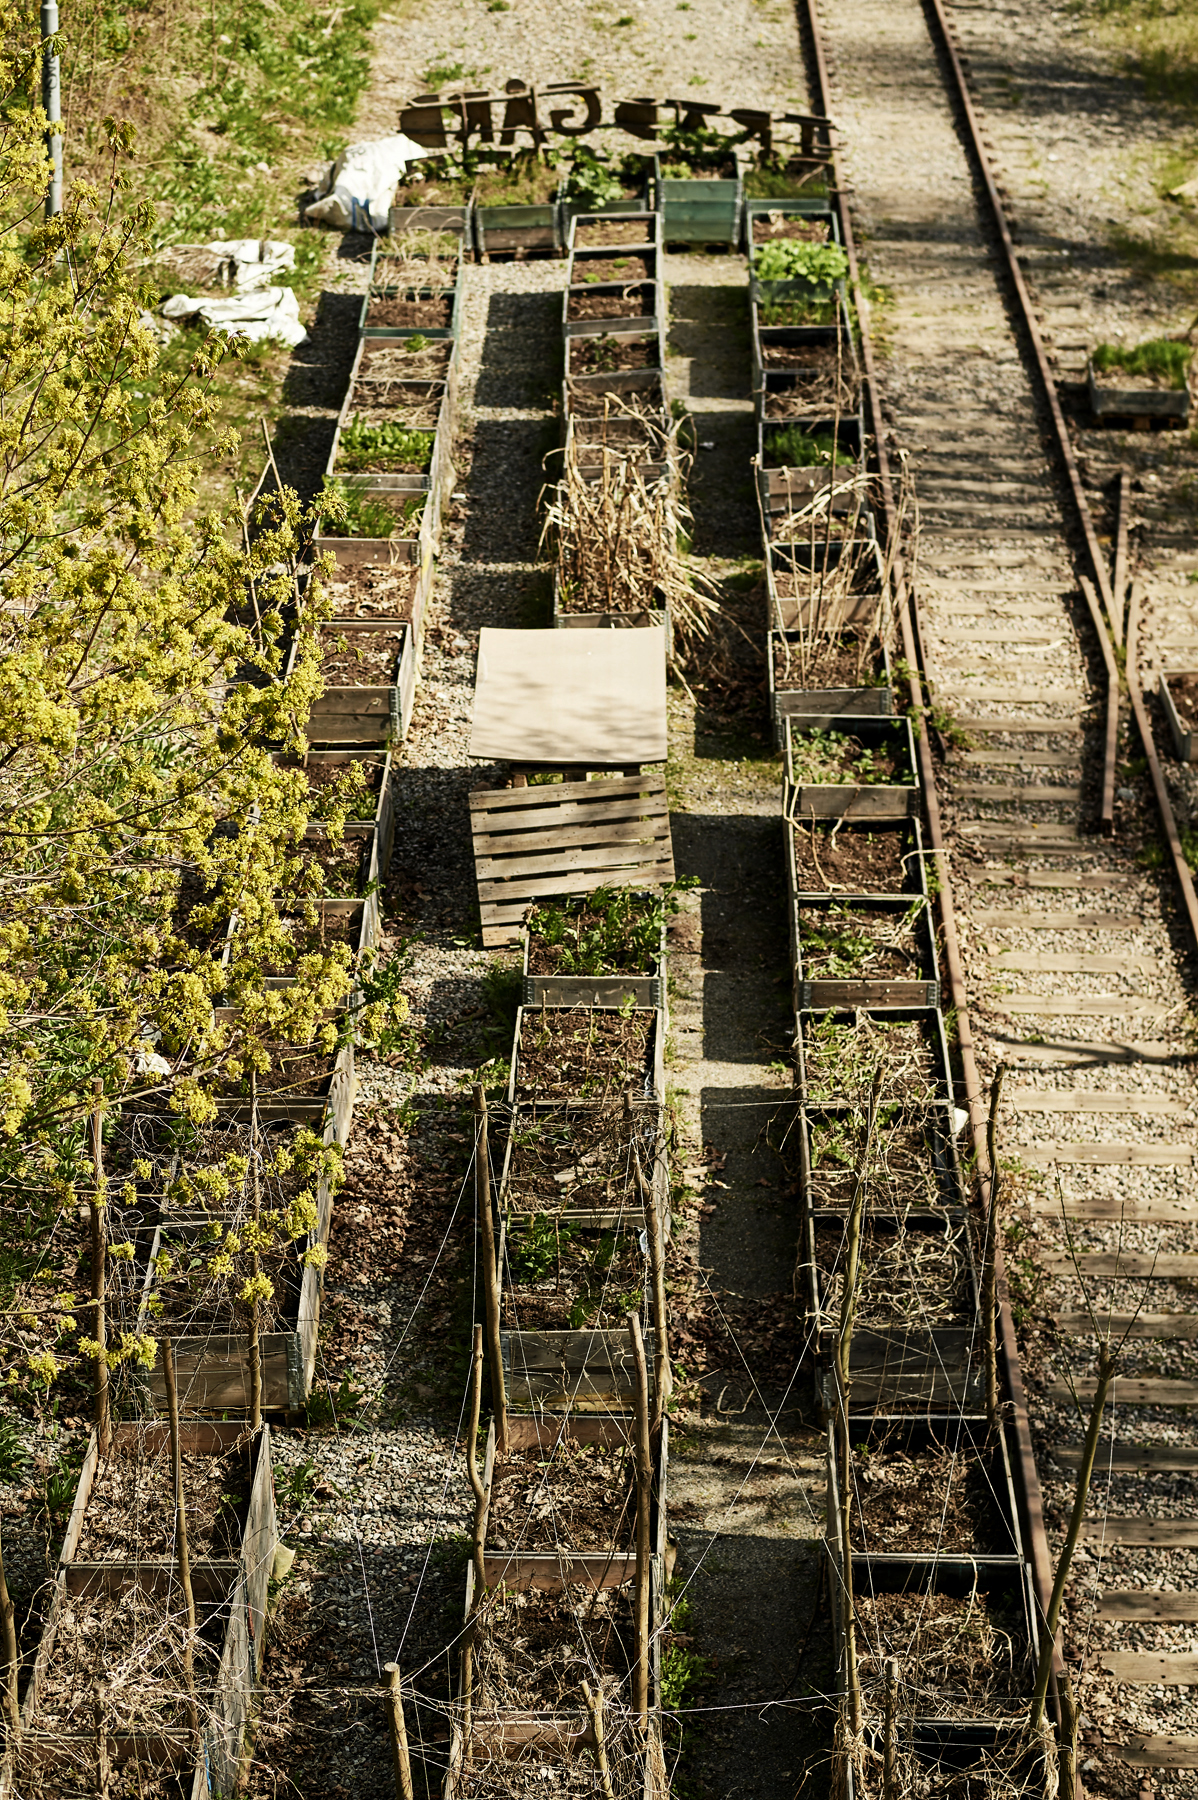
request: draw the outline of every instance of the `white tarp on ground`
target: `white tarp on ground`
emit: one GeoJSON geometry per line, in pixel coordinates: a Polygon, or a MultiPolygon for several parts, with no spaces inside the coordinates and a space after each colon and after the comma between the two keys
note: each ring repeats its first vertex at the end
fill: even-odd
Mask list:
{"type": "Polygon", "coordinates": [[[297,297],[290,287],[273,287],[228,299],[174,295],[161,308],[162,315],[169,319],[197,318],[209,328],[221,330],[231,337],[240,336],[256,342],[273,337],[293,347],[305,341],[307,334],[300,321],[297,297]]]}
{"type": "Polygon", "coordinates": [[[667,755],[665,631],[661,628],[520,630],[484,627],[480,633],[470,757],[558,767],[596,768],[662,762],[667,755]]]}
{"type": "Polygon", "coordinates": [[[222,264],[230,264],[233,283],[239,292],[271,285],[279,275],[295,269],[295,245],[289,242],[260,239],[213,240],[205,247],[222,264]]]}
{"type": "Polygon", "coordinates": [[[384,139],[348,145],[330,167],[321,197],[304,209],[306,220],[344,230],[364,230],[382,233],[388,229],[390,209],[398,181],[408,163],[430,155],[429,151],[401,133],[384,139]]]}

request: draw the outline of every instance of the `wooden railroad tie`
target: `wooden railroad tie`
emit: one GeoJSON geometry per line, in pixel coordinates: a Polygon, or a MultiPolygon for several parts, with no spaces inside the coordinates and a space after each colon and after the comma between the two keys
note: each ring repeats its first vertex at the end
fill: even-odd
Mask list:
{"type": "Polygon", "coordinates": [[[591,781],[574,781],[511,789],[474,791],[469,797],[484,947],[515,943],[530,905],[539,899],[555,899],[584,894],[603,884],[625,887],[651,887],[674,880],[674,869],[667,799],[662,776],[657,774],[591,781]]]}
{"type": "MultiPolygon", "coordinates": [[[[1124,1377],[1115,1377],[1107,1403],[1137,1406],[1170,1407],[1175,1406],[1193,1407],[1198,1404],[1198,1382],[1194,1381],[1124,1377]]],[[[1087,1404],[1095,1398],[1096,1382],[1094,1378],[1080,1378],[1071,1384],[1063,1382],[1049,1383],[1046,1396],[1050,1402],[1061,1404],[1087,1404]]]]}
{"type": "MultiPolygon", "coordinates": [[[[1050,1141],[1034,1144],[1015,1144],[1011,1151],[1026,1164],[1036,1167],[1047,1167],[1059,1163],[1069,1163],[1082,1166],[1193,1167],[1194,1149],[1192,1144],[1166,1144],[1098,1143],[1082,1141],[1050,1141]]],[[[1187,1259],[1194,1271],[1198,1271],[1198,1256],[1187,1259]]],[[[1049,1257],[1049,1267],[1054,1266],[1054,1259],[1049,1257]]]]}

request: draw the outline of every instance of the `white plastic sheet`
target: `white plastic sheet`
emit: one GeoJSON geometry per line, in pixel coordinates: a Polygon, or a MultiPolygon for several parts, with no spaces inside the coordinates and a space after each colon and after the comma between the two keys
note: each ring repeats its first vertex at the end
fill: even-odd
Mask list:
{"type": "Polygon", "coordinates": [[[348,145],[331,166],[325,195],[305,208],[307,220],[344,230],[386,231],[396,186],[406,165],[431,153],[401,133],[388,138],[348,145]]]}
{"type": "Polygon", "coordinates": [[[219,329],[231,337],[243,337],[251,341],[277,339],[293,347],[305,341],[308,334],[300,321],[297,297],[291,288],[273,287],[228,299],[203,297],[195,298],[182,294],[173,295],[160,309],[166,319],[197,318],[211,329],[219,329]]]}
{"type": "Polygon", "coordinates": [[[252,239],[211,241],[205,248],[221,262],[231,264],[234,285],[239,292],[269,286],[282,274],[295,269],[295,245],[284,241],[252,239]]]}

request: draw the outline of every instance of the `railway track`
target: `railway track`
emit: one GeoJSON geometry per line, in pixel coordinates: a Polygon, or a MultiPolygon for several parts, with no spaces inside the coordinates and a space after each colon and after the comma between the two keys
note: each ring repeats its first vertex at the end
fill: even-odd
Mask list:
{"type": "MultiPolygon", "coordinates": [[[[1084,307],[1054,258],[1051,298],[1040,308],[1020,269],[1038,247],[1017,251],[984,116],[959,50],[956,11],[937,0],[855,1],[808,17],[818,74],[820,37],[829,63],[825,100],[851,146],[843,166],[873,279],[891,298],[883,319],[891,353],[875,389],[892,445],[910,453],[922,498],[917,561],[911,573],[925,673],[949,748],[936,773],[936,801],[951,886],[946,951],[954,1003],[967,1007],[958,1097],[970,1103],[979,1151],[982,1096],[1000,1063],[1006,1067],[1001,1145],[1014,1166],[1002,1215],[1011,1303],[1026,1378],[1027,1520],[1041,1603],[1062,1543],[1101,1338],[1123,1343],[1066,1605],[1062,1650],[1082,1712],[1080,1784],[1091,1795],[1193,1792],[1198,1779],[1194,1478],[1197,1462],[1191,1236],[1195,1106],[1188,995],[1193,973],[1193,901],[1156,745],[1136,737],[1154,721],[1138,697],[1135,606],[1123,608],[1130,481],[1114,482],[1110,517],[1096,513],[1096,484],[1145,451],[1110,433],[1085,435],[1085,481],[1060,411],[1056,381],[1074,374],[1084,307]],[[1131,638],[1116,769],[1108,703],[1113,645],[1131,638]]],[[[1188,543],[1148,522],[1140,544],[1145,594],[1157,602],[1148,662],[1187,645],[1195,622],[1183,586],[1188,543]]],[[[976,59],[995,50],[992,19],[982,10],[958,15],[976,59]]],[[[1024,1393],[1012,1391],[1017,1428],[1024,1393]]]]}

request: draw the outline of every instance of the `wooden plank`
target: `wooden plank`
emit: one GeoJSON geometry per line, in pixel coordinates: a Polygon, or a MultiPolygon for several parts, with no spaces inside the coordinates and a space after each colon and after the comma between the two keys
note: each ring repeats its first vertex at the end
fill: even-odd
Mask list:
{"type": "Polygon", "coordinates": [[[1014,750],[968,750],[952,752],[946,759],[950,770],[962,765],[997,767],[1081,767],[1082,757],[1078,751],[1030,751],[1025,748],[1014,750]]]}
{"type": "Polygon", "coordinates": [[[1121,955],[1084,955],[1075,953],[1029,952],[990,947],[986,953],[997,968],[1026,972],[1089,974],[1125,973],[1155,974],[1159,966],[1156,956],[1131,950],[1121,955]]]}
{"type": "Polygon", "coordinates": [[[1129,888],[1135,877],[1106,871],[1061,870],[1019,871],[987,870],[980,872],[976,878],[980,884],[987,885],[1053,889],[1077,889],[1084,890],[1110,888],[1114,889],[1129,888]]]}
{"type": "Polygon", "coordinates": [[[634,797],[664,796],[664,785],[660,776],[608,777],[600,781],[573,781],[505,789],[475,789],[468,794],[471,813],[536,808],[549,804],[581,803],[612,800],[634,797]]]}
{"type": "MultiPolygon", "coordinates": [[[[1198,1404],[1198,1381],[1160,1380],[1146,1378],[1116,1377],[1108,1403],[1129,1405],[1166,1407],[1177,1406],[1193,1407],[1198,1404]]],[[[1061,1382],[1048,1384],[1047,1396],[1050,1401],[1071,1404],[1076,1400],[1084,1404],[1094,1400],[1096,1389],[1096,1380],[1085,1376],[1071,1385],[1061,1382]]]]}
{"type": "Polygon", "coordinates": [[[1083,1520],[1083,1536],[1090,1541],[1100,1540],[1109,1545],[1154,1546],[1166,1548],[1189,1548],[1198,1546],[1198,1520],[1179,1518],[1156,1519],[1147,1517],[1132,1518],[1116,1517],[1088,1517],[1083,1520]]]}
{"type": "Polygon", "coordinates": [[[599,883],[599,875],[605,882],[623,886],[653,886],[673,879],[673,857],[663,856],[660,860],[637,863],[622,861],[614,856],[604,861],[597,861],[593,869],[565,871],[557,878],[531,877],[506,882],[497,880],[479,884],[480,901],[484,904],[484,918],[512,916],[510,910],[513,906],[525,906],[532,900],[543,896],[590,893],[599,883]]]}
{"type": "Polygon", "coordinates": [[[1171,1100],[1167,1096],[1111,1091],[1085,1090],[1041,1090],[1025,1087],[1006,1088],[1004,1099],[1017,1111],[1048,1113],[1068,1112],[1087,1113],[1132,1113],[1162,1116],[1183,1116],[1189,1110],[1185,1104],[1171,1100]]]}
{"type": "Polygon", "coordinates": [[[1011,909],[978,908],[970,910],[970,918],[976,925],[1025,930],[1058,930],[1091,929],[1110,931],[1141,929],[1144,922],[1142,916],[1082,910],[1065,911],[1028,912],[1011,909]]]}
{"type": "Polygon", "coordinates": [[[602,825],[614,826],[622,822],[662,817],[666,811],[657,799],[634,798],[629,800],[599,801],[591,805],[571,802],[557,806],[548,801],[534,813],[524,810],[501,813],[489,812],[475,815],[472,824],[474,841],[482,846],[510,843],[514,849],[520,847],[520,833],[536,840],[549,832],[563,832],[573,828],[602,825]]]}
{"type": "Polygon", "coordinates": [[[489,1589],[501,1584],[506,1588],[521,1591],[536,1590],[560,1592],[566,1585],[585,1585],[596,1590],[621,1586],[633,1579],[636,1571],[636,1553],[613,1551],[528,1553],[489,1549],[484,1556],[484,1579],[489,1589]]]}
{"type": "Polygon", "coordinates": [[[1165,1065],[1173,1062],[1175,1054],[1171,1046],[1163,1040],[1102,1041],[1079,1039],[1068,1039],[1049,1044],[1041,1042],[1008,1042],[1007,1061],[1047,1066],[1142,1062],[1154,1065],[1165,1065]]]}
{"type": "Polygon", "coordinates": [[[967,781],[953,782],[953,797],[988,800],[998,802],[1048,801],[1053,802],[1075,802],[1080,800],[1082,792],[1081,786],[1060,786],[1040,784],[1017,785],[1013,784],[991,784],[967,781]]]}
{"type": "Polygon", "coordinates": [[[934,981],[898,980],[885,981],[813,979],[799,981],[799,1005],[802,1010],[825,1011],[830,1008],[851,1007],[886,1008],[914,1008],[935,1007],[938,999],[938,983],[934,981]]]}
{"type": "Polygon", "coordinates": [[[1171,1166],[1193,1166],[1194,1150],[1191,1145],[1160,1144],[1088,1143],[1084,1141],[1050,1141],[1032,1145],[1017,1144],[1011,1147],[1013,1153],[1032,1166],[1048,1166],[1061,1162],[1092,1166],[1118,1165],[1136,1167],[1171,1166]]]}
{"type": "MultiPolygon", "coordinates": [[[[1099,1439],[1096,1466],[1100,1469],[1110,1468],[1122,1472],[1150,1469],[1178,1472],[1198,1470],[1198,1446],[1192,1446],[1156,1443],[1113,1442],[1109,1439],[1099,1439]]],[[[1082,1446],[1079,1440],[1053,1447],[1051,1453],[1056,1461],[1067,1467],[1078,1467],[1082,1446]]]]}
{"type": "Polygon", "coordinates": [[[1108,1652],[1099,1654],[1099,1665],[1118,1682],[1129,1685],[1150,1684],[1188,1686],[1198,1686],[1198,1655],[1160,1655],[1132,1652],[1108,1652]]]}
{"type": "Polygon", "coordinates": [[[657,819],[647,819],[643,807],[631,805],[620,809],[604,809],[605,817],[589,817],[573,825],[544,825],[535,830],[524,831],[476,833],[474,843],[475,855],[514,854],[551,847],[565,849],[590,842],[598,835],[611,842],[636,841],[638,835],[645,835],[646,827],[659,825],[657,819]]]}
{"type": "Polygon", "coordinates": [[[1029,1196],[1029,1203],[1033,1211],[1045,1216],[1108,1222],[1184,1225],[1198,1221],[1198,1202],[1186,1199],[1138,1201],[1125,1199],[1119,1196],[1075,1196],[1066,1198],[1063,1215],[1059,1196],[1040,1193],[1029,1196]]]}
{"type": "MultiPolygon", "coordinates": [[[[1038,704],[1067,706],[1075,708],[1082,703],[1082,696],[1073,688],[1046,688],[997,684],[982,684],[968,688],[936,683],[937,696],[948,698],[950,702],[975,701],[1014,704],[1038,704]]],[[[1052,722],[1039,721],[1039,729],[1046,730],[1053,729],[1052,722]]]]}
{"type": "Polygon", "coordinates": [[[914,815],[918,809],[919,794],[916,786],[895,786],[811,785],[792,789],[786,810],[790,821],[832,818],[853,820],[902,821],[914,815]]]}
{"type": "MultiPolygon", "coordinates": [[[[527,852],[514,857],[488,856],[477,859],[476,870],[481,892],[484,885],[496,879],[508,881],[551,874],[556,870],[601,869],[621,866],[631,861],[642,862],[653,859],[667,842],[669,832],[655,833],[642,828],[637,837],[615,843],[589,838],[581,847],[565,850],[549,844],[538,854],[527,852]]],[[[607,840],[604,832],[600,839],[607,840]]]]}
{"type": "Polygon", "coordinates": [[[1145,1737],[1130,1745],[1105,1744],[1105,1751],[1108,1756],[1131,1767],[1150,1768],[1198,1768],[1198,1737],[1187,1737],[1179,1735],[1155,1735],[1145,1737]]]}
{"type": "Polygon", "coordinates": [[[1142,1590],[1108,1590],[1097,1597],[1096,1616],[1101,1619],[1140,1621],[1185,1622],[1198,1620],[1198,1593],[1171,1593],[1155,1589],[1142,1590]]]}
{"type": "Polygon", "coordinates": [[[1015,994],[996,996],[990,1002],[997,1010],[1011,1014],[1029,1014],[1080,1017],[1120,1017],[1135,1013],[1159,1014],[1168,1010],[1167,1002],[1143,996],[1084,996],[1015,994]]]}
{"type": "MultiPolygon", "coordinates": [[[[66,1592],[74,1597],[121,1593],[134,1588],[151,1595],[163,1595],[178,1587],[178,1565],[175,1559],[148,1559],[141,1561],[70,1562],[64,1569],[66,1592]]],[[[201,1560],[191,1564],[191,1576],[196,1599],[220,1603],[226,1599],[237,1575],[239,1564],[235,1559],[222,1560],[201,1560]]]]}
{"type": "Polygon", "coordinates": [[[933,620],[931,624],[931,635],[947,642],[963,642],[967,644],[978,642],[993,642],[1005,645],[1021,644],[1026,645],[1056,645],[1068,641],[1064,633],[1048,631],[1030,632],[1020,628],[1017,638],[1013,638],[1010,624],[967,626],[942,625],[933,620]]]}
{"type": "Polygon", "coordinates": [[[1083,728],[1079,718],[1056,720],[1035,719],[1031,720],[1008,717],[988,718],[974,715],[954,714],[954,723],[964,731],[1000,734],[1008,733],[1057,735],[1066,734],[1082,736],[1083,728]]]}
{"type": "Polygon", "coordinates": [[[1073,1256],[1063,1252],[1045,1253],[1040,1260],[1049,1273],[1072,1273],[1076,1269],[1083,1275],[1092,1275],[1115,1279],[1133,1279],[1184,1280],[1198,1277],[1198,1254],[1190,1253],[1156,1254],[1133,1251],[1099,1252],[1078,1251],[1073,1256]]]}

